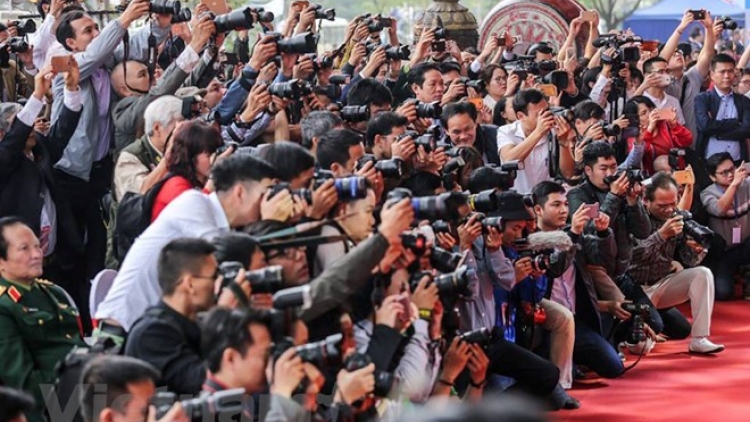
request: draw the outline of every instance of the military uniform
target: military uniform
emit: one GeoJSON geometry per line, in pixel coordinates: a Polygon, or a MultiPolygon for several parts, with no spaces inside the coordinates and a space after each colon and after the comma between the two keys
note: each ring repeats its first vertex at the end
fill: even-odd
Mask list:
{"type": "Polygon", "coordinates": [[[78,310],[72,305],[68,295],[63,289],[48,281],[38,279],[30,286],[12,282],[0,278],[0,369],[0,382],[5,385],[23,390],[33,394],[39,410],[27,416],[31,422],[43,421],[42,412],[43,404],[41,384],[52,384],[55,380],[55,366],[63,360],[73,347],[85,345],[80,333],[78,321],[78,310]]]}

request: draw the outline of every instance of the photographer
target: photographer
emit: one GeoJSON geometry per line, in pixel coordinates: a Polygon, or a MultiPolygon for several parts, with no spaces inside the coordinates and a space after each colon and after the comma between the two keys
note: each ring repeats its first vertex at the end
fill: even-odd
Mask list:
{"type": "MultiPolygon", "coordinates": [[[[361,121],[353,122],[347,122],[347,126],[351,129],[363,135],[365,134],[369,122],[380,114],[391,110],[391,104],[393,100],[390,90],[378,81],[372,78],[366,78],[358,81],[352,84],[346,98],[346,106],[366,106],[367,112],[367,118],[361,121]]],[[[346,116],[342,116],[346,121],[346,116]]]]}
{"type": "Polygon", "coordinates": [[[615,241],[609,226],[609,217],[601,211],[593,222],[597,235],[584,235],[584,227],[592,220],[587,209],[580,207],[571,218],[571,226],[567,226],[569,210],[565,189],[560,185],[554,182],[545,181],[534,187],[533,196],[537,218],[537,225],[540,231],[549,233],[564,230],[574,245],[565,251],[565,255],[554,260],[548,272],[562,275],[549,281],[546,295],[551,300],[565,307],[573,313],[575,322],[575,341],[573,349],[573,359],[576,364],[585,365],[600,376],[607,378],[615,378],[623,373],[624,367],[617,352],[604,336],[600,311],[618,312],[609,306],[608,302],[598,300],[592,275],[588,269],[591,264],[599,265],[614,258],[615,241]]]}
{"type": "Polygon", "coordinates": [[[474,105],[468,102],[458,102],[447,105],[443,110],[441,117],[441,125],[445,129],[447,136],[447,140],[454,146],[468,146],[473,147],[482,154],[482,158],[485,164],[491,164],[500,165],[500,158],[498,154],[497,141],[497,137],[498,128],[493,125],[480,125],[477,129],[477,122],[478,114],[474,105]]]}
{"type": "Polygon", "coordinates": [[[685,119],[682,111],[682,107],[678,99],[666,93],[667,87],[672,83],[672,79],[669,73],[669,61],[661,57],[654,57],[643,62],[643,73],[645,78],[641,86],[635,91],[634,96],[643,96],[650,100],[654,105],[653,109],[660,110],[673,110],[676,114],[674,120],[681,125],[685,125],[685,119]]]}
{"type": "MultiPolygon", "coordinates": [[[[469,281],[471,296],[468,300],[459,302],[460,316],[459,326],[463,332],[496,326],[498,319],[503,317],[497,314],[499,307],[495,300],[494,289],[500,287],[499,278],[512,277],[513,269],[502,265],[506,260],[501,248],[502,238],[497,228],[490,228],[483,234],[482,224],[475,213],[463,224],[458,227],[459,251],[467,254],[466,265],[477,273],[469,281]]],[[[487,354],[490,361],[488,372],[494,374],[515,379],[517,389],[541,398],[550,396],[557,389],[560,372],[554,365],[531,352],[505,339],[499,329],[495,328],[487,354]]],[[[564,405],[564,401],[554,405],[561,409],[564,405]]]]}
{"type": "MultiPolygon", "coordinates": [[[[709,215],[709,226],[726,242],[726,248],[710,252],[706,259],[706,264],[715,275],[716,300],[731,300],[734,295],[735,274],[739,268],[750,254],[750,215],[747,204],[750,200],[750,182],[747,165],[743,163],[736,167],[731,156],[727,152],[714,154],[707,160],[706,165],[711,178],[714,183],[701,192],[701,200],[709,215]]],[[[750,298],[750,280],[746,279],[743,294],[746,299],[750,298]]]]}
{"type": "Polygon", "coordinates": [[[205,312],[216,306],[217,299],[220,306],[235,306],[239,303],[247,303],[251,285],[244,277],[244,273],[240,272],[235,280],[228,281],[237,283],[247,297],[241,298],[233,297],[233,291],[227,288],[215,296],[215,275],[217,271],[217,261],[213,254],[216,250],[209,242],[199,239],[177,239],[167,244],[160,253],[157,272],[163,296],[157,305],[149,308],[134,324],[128,335],[124,351],[126,355],[136,357],[154,365],[162,374],[157,386],[166,386],[170,392],[193,395],[198,393],[205,378],[205,371],[201,363],[200,346],[200,329],[197,323],[197,313],[205,312]]]}
{"type": "Polygon", "coordinates": [[[542,92],[534,89],[529,89],[518,92],[513,101],[513,107],[518,120],[497,130],[497,145],[502,162],[516,160],[524,162],[525,168],[518,171],[518,177],[515,183],[515,189],[522,194],[527,194],[531,192],[532,188],[540,182],[559,175],[551,170],[559,168],[559,174],[566,178],[572,178],[575,173],[575,164],[572,152],[573,140],[576,134],[562,116],[555,116],[549,109],[549,105],[542,92]],[[559,143],[559,156],[551,155],[549,150],[555,148],[549,143],[559,143]]]}
{"type": "Polygon", "coordinates": [[[636,244],[630,268],[630,272],[634,279],[643,289],[657,308],[662,309],[671,307],[690,300],[693,319],[692,336],[688,351],[694,353],[716,353],[723,350],[725,346],[712,343],[708,338],[714,301],[714,277],[710,270],[701,266],[696,266],[703,258],[705,252],[703,246],[683,233],[686,222],[683,214],[676,214],[678,201],[677,185],[672,177],[664,173],[658,173],[651,178],[651,184],[645,188],[644,201],[651,222],[651,235],[644,240],[635,239],[636,244]],[[684,265],[685,269],[675,271],[674,260],[684,265]]]}
{"type": "MultiPolygon", "coordinates": [[[[160,376],[159,371],[149,364],[140,360],[128,357],[113,355],[107,355],[93,360],[84,368],[81,378],[81,384],[85,387],[80,398],[81,413],[85,422],[105,422],[125,419],[135,422],[147,422],[156,421],[156,407],[150,403],[156,394],[156,383],[160,376]]],[[[169,410],[158,422],[188,422],[192,420],[186,414],[180,402],[173,405],[169,410]]]]}
{"type": "Polygon", "coordinates": [[[443,78],[438,63],[422,62],[410,69],[408,73],[408,83],[411,90],[417,100],[423,103],[429,103],[437,101],[442,101],[445,89],[443,78]]]}
{"type": "Polygon", "coordinates": [[[211,178],[216,191],[208,195],[196,190],[187,191],[169,204],[161,214],[137,239],[127,255],[109,292],[98,308],[96,318],[121,327],[128,332],[136,318],[140,317],[148,307],[156,304],[161,296],[161,289],[158,284],[157,261],[159,251],[172,240],[182,237],[212,238],[234,227],[243,227],[262,218],[261,203],[266,207],[274,203],[264,202],[262,198],[275,175],[274,169],[264,161],[246,154],[236,154],[222,160],[211,169],[211,178]]]}
{"type": "MultiPolygon", "coordinates": [[[[592,101],[583,101],[575,106],[573,110],[574,122],[574,127],[576,134],[576,141],[574,149],[577,169],[581,170],[585,165],[583,161],[583,154],[587,146],[592,143],[598,141],[610,143],[613,137],[605,135],[605,128],[610,135],[613,131],[619,134],[624,128],[623,126],[629,124],[627,118],[623,117],[608,125],[604,122],[605,110],[599,105],[592,101]]],[[[616,135],[616,141],[612,146],[615,150],[615,158],[619,161],[624,157],[623,161],[619,163],[618,169],[627,169],[641,166],[644,150],[644,144],[641,137],[637,137],[633,140],[631,148],[625,157],[627,147],[624,142],[620,142],[620,135],[616,135]]]]}
{"type": "Polygon", "coordinates": [[[653,173],[653,165],[656,158],[662,155],[668,154],[672,148],[689,148],[693,139],[689,130],[677,121],[677,114],[666,109],[658,110],[652,100],[645,96],[634,96],[626,103],[624,111],[626,115],[637,115],[640,129],[638,139],[632,138],[628,139],[628,150],[634,149],[637,141],[642,142],[645,146],[642,164],[642,168],[650,173],[653,173]]]}
{"type": "Polygon", "coordinates": [[[120,98],[112,110],[112,116],[114,123],[114,133],[116,152],[120,151],[144,135],[144,113],[151,102],[163,95],[174,95],[201,59],[199,55],[206,45],[215,30],[213,22],[209,17],[204,17],[193,29],[192,41],[158,79],[152,79],[147,66],[140,62],[129,60],[118,64],[112,71],[110,76],[112,88],[120,98]]]}
{"type": "Polygon", "coordinates": [[[383,112],[368,122],[365,139],[366,151],[374,155],[379,160],[385,160],[394,158],[398,158],[408,163],[416,152],[416,146],[411,136],[401,136],[406,132],[408,121],[405,117],[393,112],[383,112]]]}
{"type": "MultiPolygon", "coordinates": [[[[550,333],[548,358],[560,371],[559,384],[565,389],[572,388],[574,331],[573,315],[568,309],[544,297],[547,287],[543,269],[535,268],[532,257],[520,255],[516,242],[523,237],[527,227],[527,222],[535,217],[527,210],[522,196],[511,192],[507,192],[500,195],[504,200],[502,210],[498,213],[502,220],[502,248],[505,258],[501,263],[506,270],[496,272],[499,284],[494,290],[498,317],[496,325],[502,326],[506,334],[506,338],[534,351],[534,325],[538,325],[533,315],[525,314],[524,305],[531,304],[533,312],[544,312],[545,316],[544,321],[538,324],[550,333]],[[526,327],[529,331],[520,331],[515,327],[526,327]]],[[[581,405],[573,398],[566,395],[564,408],[574,408],[581,405]]]]}

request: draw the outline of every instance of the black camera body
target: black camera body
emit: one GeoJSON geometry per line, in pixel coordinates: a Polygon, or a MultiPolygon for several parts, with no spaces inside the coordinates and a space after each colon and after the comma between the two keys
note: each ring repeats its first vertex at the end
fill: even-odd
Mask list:
{"type": "Polygon", "coordinates": [[[277,194],[285,190],[289,191],[291,195],[296,196],[305,200],[308,204],[312,204],[312,191],[308,189],[291,189],[289,182],[280,182],[270,187],[269,188],[269,199],[274,197],[277,194]]]}
{"type": "Polygon", "coordinates": [[[29,19],[23,22],[19,20],[9,22],[8,26],[15,26],[17,30],[17,37],[24,37],[28,35],[36,32],[37,28],[36,24],[33,20],[29,19]]]}
{"type": "Polygon", "coordinates": [[[402,233],[400,237],[403,247],[413,252],[415,256],[419,257],[424,255],[426,251],[427,242],[425,236],[421,234],[406,233],[402,233]]]}
{"type": "Polygon", "coordinates": [[[433,277],[432,273],[428,272],[417,272],[411,275],[410,280],[410,286],[413,292],[418,286],[420,281],[423,277],[428,276],[432,278],[432,282],[436,285],[441,298],[469,297],[472,295],[469,286],[471,279],[475,274],[474,270],[469,268],[465,265],[462,265],[453,272],[439,275],[433,277]]]}
{"type": "Polygon", "coordinates": [[[296,54],[302,55],[316,53],[319,37],[315,34],[311,32],[307,32],[285,38],[282,34],[276,32],[270,33],[270,32],[266,35],[272,35],[277,46],[279,53],[296,54]]]}
{"type": "Polygon", "coordinates": [[[312,93],[313,89],[309,82],[299,79],[292,79],[285,82],[276,82],[269,85],[268,90],[270,94],[281,98],[293,100],[298,100],[312,93]]]}
{"type": "MultiPolygon", "coordinates": [[[[396,384],[397,384],[397,380],[394,374],[380,370],[376,370],[373,375],[374,375],[375,385],[373,393],[375,397],[382,398],[388,397],[396,384]]],[[[356,371],[365,367],[372,363],[371,359],[368,355],[361,353],[354,353],[347,358],[344,364],[344,368],[349,372],[356,371]]]]}
{"type": "Polygon", "coordinates": [[[602,129],[604,136],[608,137],[615,136],[619,136],[621,132],[621,129],[619,125],[613,124],[605,125],[607,124],[602,124],[602,129]]]}
{"type": "Polygon", "coordinates": [[[28,51],[30,47],[28,43],[24,39],[20,37],[13,37],[8,40],[7,45],[10,52],[16,54],[20,53],[24,53],[28,51]]]}
{"type": "MultiPolygon", "coordinates": [[[[458,268],[458,264],[461,262],[462,256],[460,253],[454,253],[433,245],[431,250],[430,261],[433,268],[443,273],[452,273],[458,268]]],[[[437,232],[435,229],[433,223],[433,231],[437,232]]]]}
{"type": "Polygon", "coordinates": [[[343,336],[341,333],[330,335],[323,340],[298,346],[295,347],[295,353],[304,362],[310,363],[319,368],[329,365],[335,364],[341,361],[342,355],[342,348],[343,336]]]}
{"type": "Polygon", "coordinates": [[[377,160],[375,156],[371,154],[364,154],[357,162],[355,168],[360,169],[364,167],[369,162],[373,162],[375,169],[380,172],[384,179],[400,179],[403,174],[403,161],[397,158],[385,160],[377,160]]]}
{"type": "Polygon", "coordinates": [[[737,22],[732,19],[731,17],[727,16],[722,16],[718,18],[718,23],[719,21],[722,25],[724,30],[735,30],[739,27],[738,26],[737,22]]]}
{"type": "Polygon", "coordinates": [[[711,229],[694,221],[692,214],[688,211],[680,210],[676,210],[674,216],[682,216],[684,225],[683,229],[683,233],[697,242],[704,247],[708,247],[713,239],[714,233],[711,229]]]}
{"type": "Polygon", "coordinates": [[[459,339],[469,344],[476,344],[485,349],[489,347],[492,341],[492,334],[491,329],[484,327],[478,329],[466,332],[459,335],[459,339]]]}
{"type": "Polygon", "coordinates": [[[528,249],[529,243],[528,238],[522,238],[514,241],[514,245],[518,251],[519,255],[518,259],[526,258],[527,257],[531,259],[532,268],[536,271],[545,271],[549,268],[551,263],[556,260],[555,255],[559,253],[553,249],[548,249],[534,250],[528,249]]]}
{"type": "Polygon", "coordinates": [[[336,17],[336,13],[335,9],[331,8],[327,9],[323,9],[323,6],[320,4],[314,4],[315,15],[315,19],[322,20],[334,21],[336,17]]]}
{"type": "MultiPolygon", "coordinates": [[[[185,414],[190,421],[197,422],[209,420],[222,420],[229,416],[233,417],[241,414],[244,408],[244,398],[246,393],[244,388],[237,388],[227,390],[217,391],[191,399],[180,401],[185,414]]],[[[162,419],[169,411],[177,400],[177,394],[170,392],[159,392],[151,398],[150,402],[156,409],[156,420],[162,419]]]]}
{"type": "Polygon", "coordinates": [[[622,303],[621,308],[632,315],[633,321],[632,325],[628,331],[626,338],[627,343],[634,345],[646,340],[647,337],[645,333],[645,322],[650,312],[650,305],[646,304],[628,303],[622,303]]]}
{"type": "Polygon", "coordinates": [[[622,171],[618,171],[615,175],[608,176],[604,178],[605,183],[610,184],[617,180],[624,172],[628,180],[631,185],[635,183],[640,183],[649,178],[650,176],[646,170],[629,168],[629,169],[622,171]]]}
{"type": "MultiPolygon", "coordinates": [[[[279,265],[275,265],[256,270],[245,272],[245,279],[250,283],[253,294],[262,293],[267,293],[271,294],[275,293],[283,288],[283,268],[279,265]]],[[[228,287],[235,279],[240,270],[244,268],[242,263],[234,261],[227,261],[220,264],[218,268],[219,274],[223,277],[222,288],[228,287]]]]}
{"type": "Polygon", "coordinates": [[[179,13],[173,15],[172,17],[171,24],[177,24],[181,23],[188,22],[192,19],[192,13],[190,9],[184,8],[185,9],[181,9],[179,13]]]}

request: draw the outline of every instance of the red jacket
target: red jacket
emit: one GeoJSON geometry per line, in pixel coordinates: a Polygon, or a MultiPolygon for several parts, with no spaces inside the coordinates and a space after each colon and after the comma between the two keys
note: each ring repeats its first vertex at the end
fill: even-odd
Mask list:
{"type": "MultiPolygon", "coordinates": [[[[658,156],[668,154],[670,149],[675,148],[686,148],[691,146],[692,142],[692,133],[684,126],[678,123],[671,125],[664,121],[658,121],[656,134],[653,135],[647,130],[643,132],[643,139],[645,146],[642,168],[646,170],[650,173],[653,173],[653,165],[654,161],[658,156]]],[[[628,140],[628,151],[632,150],[634,142],[634,137],[628,140]]]]}
{"type": "Polygon", "coordinates": [[[190,182],[186,178],[179,176],[174,176],[164,183],[156,197],[152,210],[151,222],[153,222],[168,204],[184,192],[194,188],[190,182]]]}

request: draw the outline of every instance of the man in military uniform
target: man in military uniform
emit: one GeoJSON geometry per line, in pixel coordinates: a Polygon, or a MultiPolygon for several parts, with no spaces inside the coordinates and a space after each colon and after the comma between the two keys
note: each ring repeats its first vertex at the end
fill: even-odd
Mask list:
{"type": "Polygon", "coordinates": [[[37,407],[35,411],[27,415],[30,422],[42,422],[44,404],[41,385],[55,383],[55,366],[76,346],[84,346],[80,331],[77,310],[63,289],[48,281],[36,278],[42,274],[43,253],[38,239],[32,230],[19,219],[12,217],[0,218],[0,368],[0,383],[29,392],[35,397],[37,407]]]}

